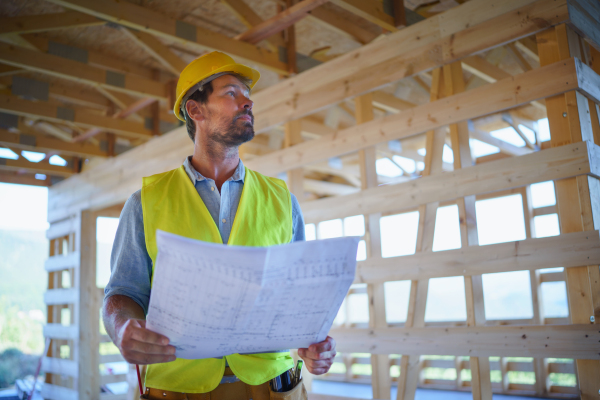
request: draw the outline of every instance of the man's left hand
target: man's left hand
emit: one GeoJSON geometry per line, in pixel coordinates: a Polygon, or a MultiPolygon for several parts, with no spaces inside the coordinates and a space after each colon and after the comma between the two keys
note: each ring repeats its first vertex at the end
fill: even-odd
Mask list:
{"type": "Polygon", "coordinates": [[[303,360],[309,372],[315,375],[320,375],[328,372],[333,362],[336,355],[336,342],[332,337],[328,336],[324,341],[309,346],[309,348],[302,348],[298,349],[298,354],[303,360]]]}

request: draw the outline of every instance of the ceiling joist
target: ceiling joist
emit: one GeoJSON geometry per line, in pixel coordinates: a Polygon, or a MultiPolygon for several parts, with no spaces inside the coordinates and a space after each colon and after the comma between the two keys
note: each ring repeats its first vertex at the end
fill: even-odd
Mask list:
{"type": "Polygon", "coordinates": [[[276,72],[287,75],[287,65],[279,60],[278,54],[261,49],[251,44],[239,41],[218,33],[172,18],[160,13],[132,3],[113,0],[96,1],[86,0],[48,0],[52,3],[106,20],[160,37],[172,42],[180,44],[203,51],[219,50],[276,72]]]}
{"type": "Polygon", "coordinates": [[[69,80],[86,83],[93,86],[98,86],[139,96],[150,97],[161,100],[166,100],[166,86],[159,82],[130,74],[126,74],[108,71],[79,62],[50,54],[42,53],[6,44],[0,42],[0,62],[17,67],[50,75],[69,80]]]}
{"type": "Polygon", "coordinates": [[[49,14],[45,14],[29,16],[21,16],[9,18],[0,18],[0,37],[12,34],[19,34],[50,31],[60,29],[91,26],[103,25],[107,22],[91,16],[74,11],[68,11],[66,12],[49,14]]]}

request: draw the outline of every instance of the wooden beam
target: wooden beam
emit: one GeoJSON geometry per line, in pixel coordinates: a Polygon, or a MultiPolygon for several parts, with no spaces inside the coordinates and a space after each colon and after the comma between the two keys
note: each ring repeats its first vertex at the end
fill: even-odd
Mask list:
{"type": "MultiPolygon", "coordinates": [[[[119,119],[123,119],[152,104],[158,102],[152,98],[142,98],[137,101],[129,106],[113,115],[112,118],[119,119]]],[[[103,131],[101,128],[92,128],[82,135],[75,137],[73,141],[76,142],[82,142],[86,141],[103,131]]]]}
{"type": "Polygon", "coordinates": [[[163,14],[132,3],[107,0],[100,2],[89,0],[51,0],[52,3],[87,14],[134,29],[158,36],[175,43],[179,43],[186,46],[200,51],[215,50],[225,52],[278,73],[287,74],[287,69],[285,64],[279,61],[277,54],[262,50],[251,44],[242,42],[197,26],[167,16],[163,14]]]}
{"type": "Polygon", "coordinates": [[[45,262],[44,267],[47,272],[52,272],[75,268],[79,268],[80,259],[79,258],[80,256],[78,251],[76,251],[65,255],[58,255],[50,256],[45,262]]]}
{"type": "Polygon", "coordinates": [[[22,170],[37,173],[67,177],[73,175],[72,168],[60,166],[50,164],[46,161],[41,161],[37,163],[31,162],[22,157],[16,160],[6,159],[0,159],[0,170],[7,171],[20,171],[22,170]]]}
{"type": "Polygon", "coordinates": [[[245,32],[236,36],[236,39],[247,42],[252,44],[256,44],[265,39],[275,34],[280,32],[294,24],[305,17],[310,11],[330,0],[302,0],[273,17],[254,26],[245,32]]]}
{"type": "Polygon", "coordinates": [[[143,139],[149,139],[152,133],[141,124],[129,121],[115,119],[99,115],[88,111],[55,106],[44,102],[35,102],[21,99],[15,96],[0,95],[0,111],[37,119],[39,118],[54,122],[71,122],[84,127],[94,128],[96,127],[104,130],[116,132],[124,136],[143,139]]]}
{"type": "Polygon", "coordinates": [[[400,99],[393,95],[393,94],[381,91],[375,91],[372,93],[373,99],[373,105],[380,108],[393,113],[397,113],[404,110],[417,106],[413,103],[400,99]]]}
{"type": "Polygon", "coordinates": [[[373,260],[358,261],[355,283],[379,283],[389,281],[428,279],[442,277],[476,275],[490,273],[530,270],[537,270],[542,264],[544,268],[563,267],[577,267],[588,264],[600,263],[600,239],[598,231],[585,231],[544,238],[539,238],[482,246],[472,246],[460,249],[425,253],[373,260]]]}
{"type": "Polygon", "coordinates": [[[499,80],[505,79],[511,75],[500,68],[489,62],[482,57],[477,55],[475,56],[471,56],[461,61],[463,69],[475,75],[489,83],[493,83],[499,80]]]}
{"type": "MultiPolygon", "coordinates": [[[[561,234],[598,229],[598,210],[600,191],[597,180],[589,177],[576,177],[555,182],[556,199],[561,234]]],[[[562,95],[554,96],[546,99],[546,104],[552,148],[561,148],[578,143],[583,140],[594,141],[590,117],[589,102],[578,92],[569,92],[562,95]]],[[[580,323],[591,324],[597,328],[600,317],[600,283],[597,263],[586,263],[579,267],[566,269],[565,273],[570,322],[574,324],[580,323]]],[[[582,39],[565,24],[539,33],[537,39],[541,66],[570,57],[582,57],[581,49],[582,39]]],[[[597,397],[600,390],[600,362],[591,360],[588,356],[576,357],[578,391],[582,399],[597,397]]],[[[599,5],[595,4],[596,12],[599,5]]],[[[598,96],[593,101],[598,102],[598,96]]]]}
{"type": "Polygon", "coordinates": [[[60,29],[91,26],[103,25],[107,22],[91,16],[74,11],[68,11],[66,12],[36,15],[21,16],[6,18],[0,18],[0,36],[15,34],[23,34],[28,33],[50,31],[60,29]]]}
{"type": "Polygon", "coordinates": [[[0,182],[6,183],[19,184],[34,186],[40,186],[45,187],[49,186],[48,180],[40,180],[36,179],[33,175],[29,174],[25,175],[26,174],[19,174],[11,171],[9,172],[0,172],[0,182]]]}
{"type": "Polygon", "coordinates": [[[152,97],[159,100],[166,100],[166,89],[164,84],[152,80],[129,74],[124,74],[108,71],[76,61],[57,56],[0,43],[0,61],[6,64],[69,80],[85,83],[94,86],[98,86],[139,96],[152,97]]]}
{"type": "Polygon", "coordinates": [[[49,290],[44,293],[44,303],[48,305],[55,305],[75,303],[78,301],[78,290],[75,288],[64,289],[55,289],[49,290]]]}
{"type": "Polygon", "coordinates": [[[352,23],[336,13],[329,10],[323,7],[319,7],[310,12],[310,16],[312,16],[313,21],[323,23],[327,28],[332,28],[338,32],[357,41],[362,44],[366,44],[369,43],[379,36],[379,35],[352,23]]]}
{"type": "Polygon", "coordinates": [[[353,186],[332,182],[325,181],[321,180],[310,179],[304,178],[303,183],[304,190],[310,192],[315,193],[320,195],[335,196],[344,195],[358,192],[360,190],[353,186]]]}
{"type": "Polygon", "coordinates": [[[133,63],[129,60],[118,58],[111,54],[111,55],[74,46],[67,41],[54,38],[50,40],[38,34],[27,34],[22,36],[26,41],[32,44],[39,50],[44,52],[58,55],[62,57],[76,59],[83,63],[86,59],[88,65],[112,71],[121,73],[138,75],[148,79],[153,79],[153,69],[148,67],[133,63]]]}
{"type": "Polygon", "coordinates": [[[499,148],[501,152],[514,156],[517,156],[531,153],[533,150],[526,147],[518,147],[511,144],[500,139],[493,137],[490,133],[473,128],[471,128],[469,133],[472,138],[491,145],[495,146],[499,148]]]}
{"type": "Polygon", "coordinates": [[[577,325],[484,327],[408,328],[331,329],[331,336],[336,338],[337,350],[341,352],[355,352],[381,354],[428,354],[461,356],[467,354],[474,356],[487,357],[491,356],[583,358],[596,360],[600,359],[600,333],[595,325],[577,325]]]}
{"type": "Polygon", "coordinates": [[[188,64],[172,52],[169,48],[153,35],[140,31],[125,28],[121,30],[138,45],[140,46],[156,60],[177,77],[186,66],[188,64]]]}
{"type": "Polygon", "coordinates": [[[600,172],[598,161],[600,147],[589,143],[585,142],[568,145],[561,148],[545,150],[518,157],[512,157],[489,162],[449,173],[429,176],[396,185],[387,185],[365,190],[359,193],[345,196],[343,200],[339,198],[328,198],[307,202],[302,206],[306,223],[318,222],[331,219],[376,212],[398,211],[437,201],[453,200],[461,197],[498,191],[550,180],[554,180],[587,174],[598,176],[600,172]]]}
{"type": "Polygon", "coordinates": [[[0,128],[0,145],[5,146],[9,146],[24,150],[42,152],[46,153],[49,152],[71,156],[78,156],[87,158],[96,157],[107,157],[107,153],[96,146],[88,143],[71,143],[31,132],[27,133],[14,133],[0,128]]]}
{"type": "Polygon", "coordinates": [[[398,31],[394,18],[385,12],[383,6],[383,2],[363,0],[331,0],[331,2],[342,8],[367,20],[391,32],[395,32],[398,31]]]}
{"type": "MultiPolygon", "coordinates": [[[[242,0],[221,0],[221,3],[227,7],[247,28],[251,28],[263,22],[263,19],[257,14],[242,0]]],[[[278,48],[286,46],[281,35],[275,35],[268,38],[266,43],[271,51],[278,52],[278,48]]]]}
{"type": "Polygon", "coordinates": [[[374,42],[367,47],[355,50],[305,72],[296,77],[256,93],[252,98],[255,102],[254,111],[256,117],[255,130],[260,133],[286,121],[299,118],[348,98],[404,78],[491,48],[518,38],[536,33],[545,28],[568,20],[565,0],[540,0],[523,6],[522,2],[504,2],[491,9],[486,1],[472,0],[441,14],[403,29],[374,42]],[[523,24],[513,24],[516,18],[523,18],[523,24]],[[543,21],[544,28],[532,21],[543,21]],[[440,38],[440,25],[442,34],[440,38]]]}
{"type": "Polygon", "coordinates": [[[334,134],[300,144],[291,148],[279,150],[252,162],[250,167],[263,173],[276,174],[292,168],[338,156],[386,141],[405,138],[453,123],[479,117],[499,110],[517,107],[537,99],[581,88],[591,86],[591,82],[578,84],[578,75],[584,75],[582,69],[594,75],[596,74],[576,59],[571,59],[554,64],[446,98],[421,105],[397,114],[386,116],[362,125],[341,130],[334,134]],[[563,80],[556,80],[555,76],[563,76],[563,80]],[[462,105],[458,110],[456,104],[462,105]]]}

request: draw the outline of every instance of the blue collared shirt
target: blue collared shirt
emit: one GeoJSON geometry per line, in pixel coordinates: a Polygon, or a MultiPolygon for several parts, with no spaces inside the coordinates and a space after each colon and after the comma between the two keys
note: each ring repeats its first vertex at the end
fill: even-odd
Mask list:
{"type": "MultiPolygon", "coordinates": [[[[152,262],[146,248],[141,201],[141,190],[137,190],[127,201],[121,213],[111,256],[111,276],[109,282],[105,288],[105,299],[116,294],[128,296],[138,303],[147,314],[151,288],[152,262]]],[[[220,194],[214,180],[203,176],[192,167],[189,156],[183,163],[184,168],[218,228],[224,244],[228,241],[231,231],[232,224],[235,218],[243,188],[245,175],[245,169],[241,159],[233,175],[223,183],[220,194]]],[[[293,231],[292,242],[305,240],[305,232],[303,216],[296,197],[291,194],[292,208],[293,231]]]]}

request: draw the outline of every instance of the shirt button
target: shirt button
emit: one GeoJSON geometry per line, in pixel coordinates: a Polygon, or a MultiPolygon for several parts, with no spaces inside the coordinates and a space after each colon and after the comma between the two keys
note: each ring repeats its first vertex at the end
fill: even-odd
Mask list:
{"type": "Polygon", "coordinates": [[[226,219],[222,219],[222,222],[225,223],[226,223],[226,219]]]}
{"type": "Polygon", "coordinates": [[[211,186],[211,191],[214,191],[215,189],[215,188],[211,186]]]}

